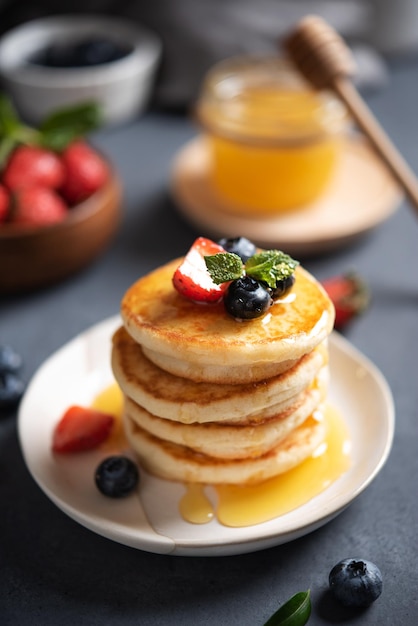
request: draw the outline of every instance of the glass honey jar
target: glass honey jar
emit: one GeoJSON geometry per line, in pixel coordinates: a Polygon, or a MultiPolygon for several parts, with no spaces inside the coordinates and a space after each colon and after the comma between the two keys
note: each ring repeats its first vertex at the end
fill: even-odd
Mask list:
{"type": "Polygon", "coordinates": [[[342,141],[347,129],[347,113],[342,103],[330,93],[313,90],[288,60],[278,57],[238,57],[223,61],[211,68],[204,79],[196,107],[196,116],[206,138],[211,161],[210,181],[228,212],[244,215],[269,215],[298,209],[314,201],[324,192],[333,175],[342,147],[342,141]]]}

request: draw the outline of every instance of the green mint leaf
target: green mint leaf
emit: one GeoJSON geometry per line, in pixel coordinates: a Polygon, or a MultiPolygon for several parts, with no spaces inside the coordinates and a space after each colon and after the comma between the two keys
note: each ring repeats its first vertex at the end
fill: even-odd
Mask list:
{"type": "Polygon", "coordinates": [[[246,261],[245,268],[246,274],[257,280],[265,282],[269,287],[274,288],[278,280],[284,280],[293,274],[299,262],[288,255],[278,250],[267,250],[256,254],[246,261]]]}
{"type": "Polygon", "coordinates": [[[102,121],[101,111],[99,105],[93,102],[87,102],[76,105],[58,109],[45,118],[39,126],[39,130],[41,137],[41,142],[44,147],[57,151],[62,151],[70,143],[74,140],[87,134],[95,130],[101,125],[102,121]]]}
{"type": "Polygon", "coordinates": [[[16,112],[10,100],[4,94],[0,94],[0,136],[1,140],[6,137],[13,135],[20,126],[20,122],[16,112]]]}
{"type": "Polygon", "coordinates": [[[7,161],[11,153],[18,144],[37,144],[39,135],[36,129],[30,127],[21,122],[17,113],[10,99],[3,94],[0,94],[0,167],[3,167],[7,161]]]}
{"type": "Polygon", "coordinates": [[[212,255],[204,256],[205,264],[212,279],[215,284],[219,284],[240,278],[244,273],[244,267],[241,259],[237,254],[225,252],[226,253],[219,253],[212,255]]]}
{"type": "Polygon", "coordinates": [[[311,612],[310,590],[303,592],[299,592],[294,595],[271,616],[264,626],[303,626],[308,622],[311,612]]]}

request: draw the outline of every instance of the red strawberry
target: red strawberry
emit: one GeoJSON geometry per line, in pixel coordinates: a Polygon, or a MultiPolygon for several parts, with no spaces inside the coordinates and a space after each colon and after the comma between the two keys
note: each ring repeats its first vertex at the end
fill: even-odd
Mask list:
{"type": "Polygon", "coordinates": [[[0,184],[0,224],[8,219],[10,206],[10,201],[9,194],[5,187],[0,184]]]}
{"type": "Polygon", "coordinates": [[[109,176],[109,169],[107,164],[101,156],[86,143],[81,140],[77,140],[68,146],[62,153],[62,159],[65,169],[65,179],[61,191],[65,199],[71,204],[76,204],[87,198],[104,185],[109,176]]]}
{"type": "Polygon", "coordinates": [[[213,255],[219,253],[225,253],[225,249],[218,244],[207,238],[199,237],[195,241],[189,250],[183,261],[174,273],[173,280],[173,284],[175,288],[179,293],[187,298],[197,302],[216,302],[221,299],[229,284],[225,283],[218,285],[214,283],[206,267],[204,256],[213,255]]]}
{"type": "Polygon", "coordinates": [[[68,207],[59,195],[54,190],[38,186],[19,189],[15,194],[13,206],[11,210],[11,221],[14,223],[36,226],[40,226],[54,223],[62,221],[66,216],[68,212],[68,207]]]}
{"type": "Polygon", "coordinates": [[[53,188],[57,188],[61,186],[64,180],[64,167],[58,155],[51,151],[38,147],[22,145],[16,148],[11,155],[7,163],[2,176],[3,183],[11,190],[16,190],[23,187],[34,186],[41,186],[53,188]]]}
{"type": "Polygon", "coordinates": [[[364,312],[369,305],[370,299],[370,294],[368,289],[361,277],[354,273],[347,273],[347,274],[331,277],[321,282],[323,286],[334,304],[336,315],[334,327],[338,330],[340,330],[355,317],[364,312]]]}
{"type": "Polygon", "coordinates": [[[112,429],[115,419],[112,415],[90,408],[74,405],[67,409],[54,429],[52,443],[52,450],[56,453],[63,453],[80,452],[90,450],[96,447],[108,438],[112,429]]]}

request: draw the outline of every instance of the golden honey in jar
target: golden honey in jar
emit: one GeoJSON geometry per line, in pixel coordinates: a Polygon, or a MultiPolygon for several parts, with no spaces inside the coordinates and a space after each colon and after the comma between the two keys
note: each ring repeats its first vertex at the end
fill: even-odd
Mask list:
{"type": "Polygon", "coordinates": [[[210,173],[211,183],[228,211],[243,215],[270,215],[304,207],[322,195],[332,178],[341,150],[347,124],[345,107],[331,93],[314,90],[291,65],[290,61],[279,57],[241,57],[226,60],[214,66],[206,75],[196,107],[197,119],[204,130],[211,161],[210,173]]]}

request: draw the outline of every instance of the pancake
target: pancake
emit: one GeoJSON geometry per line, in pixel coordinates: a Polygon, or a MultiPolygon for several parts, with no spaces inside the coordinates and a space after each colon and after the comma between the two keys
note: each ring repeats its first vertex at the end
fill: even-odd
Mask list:
{"type": "Polygon", "coordinates": [[[257,413],[277,403],[294,397],[313,382],[320,369],[327,363],[327,350],[324,344],[301,357],[293,367],[280,375],[250,384],[229,384],[197,383],[188,379],[175,376],[159,368],[146,358],[140,345],[121,326],[113,336],[112,355],[112,367],[115,378],[124,393],[153,415],[185,423],[222,422],[257,413]]]}
{"type": "MultiPolygon", "coordinates": [[[[121,301],[121,315],[125,328],[135,341],[143,346],[149,355],[156,353],[170,357],[171,361],[199,365],[253,367],[259,364],[294,361],[309,353],[329,335],[333,327],[335,313],[330,299],[318,281],[299,265],[295,272],[296,281],[289,294],[275,302],[264,316],[248,321],[237,321],[226,313],[222,302],[215,304],[198,304],[183,297],[173,288],[172,277],[182,259],[178,259],[159,268],[140,279],[127,290],[121,301]]],[[[184,376],[194,369],[180,366],[181,370],[173,372],[184,376]]]]}
{"type": "Polygon", "coordinates": [[[326,429],[323,421],[310,417],[300,426],[296,428],[274,448],[259,456],[242,459],[220,459],[196,452],[187,447],[163,440],[149,433],[125,414],[124,423],[127,439],[146,470],[160,478],[188,483],[215,484],[255,484],[290,470],[311,456],[326,437],[326,429]]]}
{"type": "Polygon", "coordinates": [[[126,416],[147,432],[161,439],[190,448],[196,452],[223,459],[234,459],[260,456],[273,448],[293,430],[299,426],[317,409],[321,402],[322,395],[319,389],[312,388],[301,393],[295,401],[287,409],[256,424],[229,424],[214,422],[202,424],[185,424],[154,416],[125,396],[124,411],[126,416]]]}
{"type": "Polygon", "coordinates": [[[265,314],[250,320],[237,320],[227,313],[222,301],[209,304],[197,303],[179,294],[173,284],[173,275],[183,259],[176,259],[141,278],[126,291],[121,302],[122,325],[114,334],[112,341],[112,371],[124,395],[123,422],[126,436],[141,465],[149,472],[164,479],[201,484],[254,484],[292,469],[313,454],[326,436],[325,422],[322,418],[322,409],[326,400],[328,377],[328,337],[333,328],[335,313],[332,302],[318,281],[300,266],[295,269],[295,283],[282,298],[276,299],[265,314]]]}
{"type": "Polygon", "coordinates": [[[236,365],[203,364],[187,362],[161,353],[158,353],[143,346],[142,349],[145,356],[156,365],[168,372],[181,377],[187,378],[196,382],[204,382],[236,384],[249,383],[256,382],[282,373],[289,369],[296,363],[298,359],[293,359],[280,362],[261,362],[252,364],[236,365]]]}

